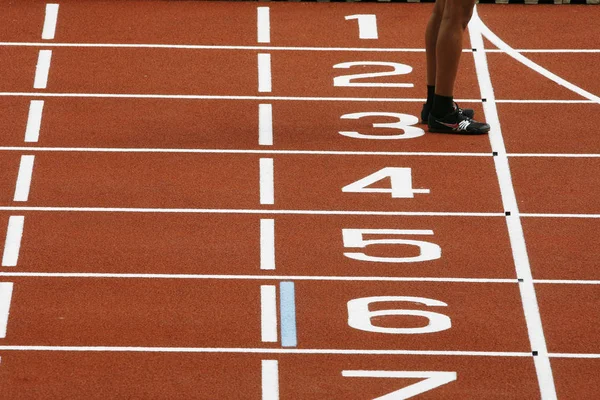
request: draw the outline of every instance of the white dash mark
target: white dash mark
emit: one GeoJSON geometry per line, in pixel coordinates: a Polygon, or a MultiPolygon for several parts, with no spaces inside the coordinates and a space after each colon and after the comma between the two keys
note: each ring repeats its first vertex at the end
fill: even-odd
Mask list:
{"type": "Polygon", "coordinates": [[[270,11],[269,7],[257,7],[257,21],[258,39],[258,43],[270,43],[270,11]]]}
{"type": "Polygon", "coordinates": [[[54,39],[57,21],[58,12],[59,6],[58,4],[46,4],[46,12],[44,24],[42,34],[42,39],[49,40],[54,39]]]}
{"type": "Polygon", "coordinates": [[[262,400],[279,400],[279,387],[278,364],[278,360],[262,360],[262,400]]]}
{"type": "Polygon", "coordinates": [[[0,282],[0,338],[6,338],[8,320],[11,302],[13,289],[13,282],[0,282]]]}
{"type": "Polygon", "coordinates": [[[15,201],[24,202],[28,200],[30,189],[32,177],[35,156],[31,155],[25,155],[21,157],[21,159],[17,179],[15,191],[13,200],[15,201]]]}
{"type": "Polygon", "coordinates": [[[260,204],[274,204],[274,164],[272,158],[260,158],[260,204]]]}
{"type": "Polygon", "coordinates": [[[259,53],[258,56],[258,91],[262,93],[272,92],[271,71],[271,55],[268,53],[259,53]]]}
{"type": "Polygon", "coordinates": [[[52,50],[40,50],[36,69],[34,83],[34,89],[45,89],[47,85],[48,78],[51,60],[52,54],[52,50]]]}
{"type": "Polygon", "coordinates": [[[9,219],[3,255],[2,262],[2,266],[9,267],[13,267],[17,265],[21,243],[24,226],[24,216],[11,216],[9,219]]]}
{"type": "Polygon", "coordinates": [[[268,146],[273,146],[273,127],[272,104],[259,104],[259,145],[268,146]]]}
{"type": "Polygon", "coordinates": [[[38,142],[41,125],[42,116],[44,104],[44,100],[31,100],[30,105],[27,123],[25,135],[25,142],[38,142]]]}
{"type": "Polygon", "coordinates": [[[260,270],[275,270],[275,223],[274,219],[261,219],[260,224],[260,270]]]}
{"type": "Polygon", "coordinates": [[[278,342],[277,314],[276,293],[276,285],[261,285],[261,340],[264,342],[278,342]]]}

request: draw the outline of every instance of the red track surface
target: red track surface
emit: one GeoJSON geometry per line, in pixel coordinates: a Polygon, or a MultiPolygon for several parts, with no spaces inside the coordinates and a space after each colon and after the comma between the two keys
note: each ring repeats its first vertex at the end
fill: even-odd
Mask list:
{"type": "MultiPolygon", "coordinates": [[[[419,116],[424,90],[425,69],[423,32],[431,4],[346,4],[113,1],[60,1],[55,37],[42,39],[47,3],[0,1],[0,235],[3,258],[0,273],[0,327],[6,326],[6,338],[0,338],[0,391],[2,399],[388,399],[595,399],[600,397],[600,274],[598,270],[600,198],[600,143],[595,123],[600,112],[597,72],[600,7],[570,6],[477,6],[482,22],[502,40],[535,63],[588,92],[588,99],[520,62],[485,39],[485,50],[466,39],[456,97],[493,125],[490,138],[427,134],[410,139],[367,139],[337,132],[376,137],[405,134],[403,130],[372,126],[398,120],[385,112],[419,116]],[[347,186],[386,168],[410,168],[414,197],[349,191],[347,186]],[[367,79],[363,82],[412,83],[414,87],[334,87],[334,77],[389,68],[365,65],[344,70],[332,66],[347,62],[398,62],[413,67],[409,74],[367,79]],[[273,144],[259,144],[259,106],[271,104],[273,144]],[[357,22],[346,15],[375,15],[378,39],[360,39],[357,22]],[[34,89],[40,50],[53,50],[46,85],[34,89]],[[259,90],[258,54],[271,56],[270,90],[259,90]],[[270,39],[257,43],[257,10],[269,7],[270,39]],[[34,124],[34,102],[44,101],[38,139],[24,139],[34,124]],[[380,243],[352,247],[351,234],[380,243]],[[263,197],[270,192],[268,161],[273,164],[272,203],[263,197]],[[355,301],[374,297],[361,315],[355,301]],[[287,298],[290,281],[294,284],[294,301],[287,298]],[[268,339],[268,327],[276,326],[276,338],[268,339]],[[352,118],[347,115],[367,112],[380,114],[352,118]],[[273,310],[265,305],[271,289],[273,310]],[[34,163],[28,183],[26,164],[34,163]],[[23,216],[22,235],[15,227],[23,216]],[[430,332],[409,331],[429,326],[430,332]]],[[[390,190],[391,178],[362,186],[390,190]]]]}

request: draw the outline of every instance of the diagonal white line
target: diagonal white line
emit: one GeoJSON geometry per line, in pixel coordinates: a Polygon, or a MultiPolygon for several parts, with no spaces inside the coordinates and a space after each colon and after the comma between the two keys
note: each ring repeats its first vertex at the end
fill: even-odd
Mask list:
{"type": "Polygon", "coordinates": [[[2,266],[13,267],[17,265],[24,226],[24,216],[11,216],[9,219],[3,255],[2,262],[2,266]]]}
{"type": "Polygon", "coordinates": [[[7,331],[7,327],[13,290],[13,283],[9,282],[0,282],[0,338],[5,338],[7,331]]]}
{"type": "Polygon", "coordinates": [[[30,189],[33,171],[34,163],[35,156],[31,155],[23,155],[21,158],[20,165],[17,178],[15,191],[13,200],[16,202],[24,202],[28,200],[30,189]]]}
{"type": "Polygon", "coordinates": [[[26,128],[25,137],[25,142],[30,143],[34,142],[38,142],[41,126],[42,116],[44,104],[44,100],[33,100],[30,102],[30,106],[26,128]]]}
{"type": "Polygon", "coordinates": [[[501,191],[502,200],[505,210],[512,212],[506,216],[506,220],[517,277],[523,280],[519,285],[524,313],[532,351],[538,352],[534,360],[542,400],[553,400],[557,398],[551,366],[547,348],[539,309],[519,213],[518,204],[516,199],[496,105],[494,92],[489,71],[482,33],[483,25],[477,13],[476,6],[469,28],[472,47],[482,51],[473,52],[478,81],[480,86],[482,97],[488,99],[483,105],[486,118],[491,128],[489,136],[493,151],[498,153],[494,160],[501,191]]]}
{"type": "Polygon", "coordinates": [[[37,64],[36,68],[33,89],[45,89],[47,85],[49,72],[51,61],[52,54],[52,50],[40,50],[37,64]]]}

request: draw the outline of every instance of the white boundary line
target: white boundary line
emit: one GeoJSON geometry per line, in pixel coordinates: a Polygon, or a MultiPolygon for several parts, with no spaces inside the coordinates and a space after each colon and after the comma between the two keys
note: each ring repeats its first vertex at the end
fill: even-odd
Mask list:
{"type": "Polygon", "coordinates": [[[13,290],[13,283],[9,282],[0,282],[0,339],[6,338],[7,329],[13,290]]]}
{"type": "Polygon", "coordinates": [[[424,156],[479,157],[492,157],[492,153],[479,153],[429,152],[412,152],[382,151],[378,152],[364,151],[337,151],[315,150],[281,150],[261,149],[257,150],[249,149],[196,149],[190,148],[186,149],[168,148],[91,148],[69,147],[5,147],[0,146],[0,151],[29,151],[52,152],[102,152],[133,153],[191,153],[214,154],[261,154],[268,155],[277,154],[300,155],[337,155],[344,156],[348,155],[357,156],[424,156]]]}
{"type": "Polygon", "coordinates": [[[46,40],[50,40],[54,39],[55,35],[58,14],[59,4],[46,4],[46,12],[45,17],[42,34],[42,39],[46,40]]]}
{"type": "MultiPolygon", "coordinates": [[[[365,47],[319,47],[269,46],[247,45],[206,45],[172,44],[156,44],[148,43],[144,44],[126,43],[71,43],[59,42],[55,43],[37,42],[0,42],[0,47],[4,46],[11,47],[61,47],[84,48],[138,48],[161,49],[182,49],[205,50],[238,50],[271,51],[300,51],[365,52],[402,53],[400,52],[415,53],[423,53],[427,50],[423,48],[387,48],[365,47]]],[[[520,53],[600,53],[600,49],[514,49],[520,53]]],[[[503,53],[506,51],[499,49],[486,49],[485,51],[489,53],[503,53]]],[[[472,49],[463,49],[463,53],[472,53],[472,49]]]]}
{"type": "MultiPolygon", "coordinates": [[[[214,209],[154,208],[102,207],[47,207],[25,206],[0,206],[0,211],[7,211],[12,212],[19,211],[64,212],[135,213],[163,213],[167,214],[174,213],[221,214],[282,215],[351,215],[356,216],[360,215],[371,216],[421,216],[444,217],[504,217],[505,213],[491,212],[429,212],[425,211],[421,212],[417,211],[364,211],[324,210],[295,210],[275,209],[271,210],[255,209],[214,209]]],[[[520,217],[547,218],[600,218],[600,214],[554,214],[532,213],[522,213],[520,217]]]]}
{"type": "Polygon", "coordinates": [[[30,105],[28,116],[24,141],[28,143],[33,143],[38,142],[40,133],[44,102],[43,100],[31,100],[30,105]]]}
{"type": "Polygon", "coordinates": [[[278,281],[283,280],[292,281],[331,281],[372,282],[441,282],[464,283],[484,283],[517,284],[518,279],[488,278],[421,277],[347,276],[313,276],[291,275],[233,275],[229,274],[213,275],[187,274],[160,274],[138,273],[100,273],[70,272],[66,273],[54,272],[0,272],[0,277],[24,277],[47,278],[85,278],[94,279],[98,278],[105,279],[109,278],[122,279],[172,279],[221,280],[278,281]]]}
{"type": "Polygon", "coordinates": [[[261,366],[262,372],[262,400],[279,400],[279,383],[278,360],[262,360],[261,366]]]}
{"type": "Polygon", "coordinates": [[[189,347],[129,347],[107,346],[37,346],[33,345],[29,346],[25,345],[17,346],[4,345],[0,347],[0,351],[55,351],[78,352],[150,352],[173,353],[230,353],[253,354],[310,354],[333,355],[406,355],[429,356],[462,356],[485,357],[532,357],[532,353],[528,352],[471,351],[417,350],[412,350],[356,349],[309,349],[287,348],[211,348],[189,347]]]}
{"type": "Polygon", "coordinates": [[[261,338],[262,342],[267,342],[274,343],[278,341],[277,310],[277,299],[276,294],[277,290],[275,285],[261,285],[261,338]]]}
{"type": "MultiPolygon", "coordinates": [[[[106,346],[38,346],[34,345],[8,346],[0,346],[0,351],[39,351],[62,352],[137,352],[160,353],[200,353],[219,354],[223,353],[240,354],[282,354],[337,355],[385,355],[428,356],[453,356],[484,357],[533,357],[531,352],[458,351],[418,350],[342,349],[309,349],[287,348],[207,348],[185,347],[128,347],[106,346]]],[[[549,356],[555,358],[600,358],[600,354],[584,353],[550,353],[549,356]]]]}
{"type": "MultiPolygon", "coordinates": [[[[0,92],[0,97],[41,97],[64,98],[98,98],[121,99],[159,99],[182,100],[231,100],[250,101],[254,100],[261,101],[318,101],[341,102],[381,102],[404,103],[422,103],[427,99],[421,98],[372,98],[350,97],[314,97],[274,96],[261,95],[259,96],[247,95],[181,95],[159,94],[129,94],[107,93],[61,93],[39,92],[0,92]]],[[[496,100],[497,103],[513,103],[518,104],[522,103],[539,104],[595,104],[595,102],[590,100],[570,100],[556,99],[552,100],[542,99],[521,100],[505,99],[503,100],[496,100]]],[[[482,103],[482,99],[454,99],[460,103],[482,103]]]]}
{"type": "Polygon", "coordinates": [[[391,211],[356,211],[334,210],[281,210],[273,209],[269,210],[261,209],[177,209],[159,208],[93,207],[46,207],[24,206],[0,206],[0,211],[8,211],[12,212],[19,211],[70,212],[118,212],[141,213],[186,213],[209,214],[223,214],[280,215],[351,215],[355,216],[359,215],[372,216],[443,216],[466,217],[504,217],[505,213],[491,212],[447,212],[391,211]]]}
{"type": "Polygon", "coordinates": [[[45,89],[47,85],[52,55],[52,50],[40,50],[36,67],[33,89],[45,89]]]}
{"type": "Polygon", "coordinates": [[[30,189],[33,171],[34,163],[35,156],[31,155],[23,155],[21,157],[13,200],[13,201],[18,202],[25,202],[28,200],[30,189]]]}
{"type": "MultiPolygon", "coordinates": [[[[486,52],[482,51],[473,52],[475,62],[476,72],[482,96],[488,100],[483,105],[486,119],[491,128],[489,136],[493,151],[498,152],[498,156],[494,157],[494,161],[499,182],[504,209],[512,213],[506,216],[508,230],[517,276],[523,280],[519,285],[526,323],[532,351],[538,351],[534,361],[542,400],[553,400],[557,398],[554,381],[539,310],[531,271],[516,198],[511,176],[495,100],[494,92],[488,67],[486,52]]],[[[484,29],[475,7],[472,20],[469,26],[469,33],[473,49],[484,49],[483,33],[484,29]]]]}
{"type": "MultiPolygon", "coordinates": [[[[114,148],[92,147],[36,147],[14,146],[0,146],[0,151],[63,152],[84,152],[101,153],[105,152],[126,153],[191,153],[214,154],[262,154],[266,155],[273,154],[304,155],[325,155],[358,156],[429,156],[452,157],[493,157],[492,153],[446,152],[411,152],[389,151],[380,151],[308,150],[281,150],[261,149],[257,150],[251,149],[206,149],[184,148],[114,148]]],[[[600,154],[570,153],[507,153],[507,157],[535,157],[558,158],[600,158],[600,154]]]]}
{"type": "Polygon", "coordinates": [[[17,265],[24,227],[24,216],[10,216],[9,218],[4,250],[3,254],[2,263],[2,267],[13,267],[17,265]]]}

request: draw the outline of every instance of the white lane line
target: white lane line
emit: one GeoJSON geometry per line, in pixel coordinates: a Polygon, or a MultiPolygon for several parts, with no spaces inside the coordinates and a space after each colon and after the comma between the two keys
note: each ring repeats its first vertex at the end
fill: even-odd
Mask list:
{"type": "Polygon", "coordinates": [[[266,146],[273,146],[273,125],[272,104],[259,104],[259,145],[266,146]]]}
{"type": "Polygon", "coordinates": [[[123,279],[186,279],[209,280],[273,280],[278,281],[283,280],[314,281],[338,281],[361,282],[441,282],[464,283],[491,283],[514,284],[518,283],[517,279],[485,278],[459,278],[427,277],[388,277],[366,276],[306,276],[284,275],[210,275],[188,274],[146,274],[142,273],[138,274],[134,273],[77,273],[71,272],[67,273],[49,272],[0,272],[0,277],[33,277],[56,278],[100,278],[104,279],[108,278],[123,279]]]}
{"type": "Polygon", "coordinates": [[[279,384],[278,361],[276,360],[262,360],[262,400],[279,400],[279,384]]]}
{"type": "Polygon", "coordinates": [[[516,60],[536,72],[554,82],[587,99],[600,104],[600,96],[595,95],[577,86],[553,73],[522,55],[507,44],[488,28],[482,20],[477,17],[478,31],[497,47],[516,60]]]}
{"type": "Polygon", "coordinates": [[[49,40],[54,39],[57,21],[58,12],[59,8],[59,4],[46,4],[46,12],[45,17],[42,34],[42,39],[49,40]]]}
{"type": "Polygon", "coordinates": [[[11,212],[20,211],[69,212],[98,212],[149,213],[187,213],[210,214],[226,214],[281,215],[355,215],[378,216],[441,216],[464,217],[504,217],[505,213],[489,212],[438,212],[384,211],[354,211],[332,210],[277,210],[273,209],[269,210],[259,209],[179,209],[157,208],[95,207],[50,207],[28,206],[0,206],[0,211],[7,211],[11,212]]]}
{"type": "Polygon", "coordinates": [[[261,285],[261,340],[264,342],[278,342],[277,312],[276,286],[272,285],[261,285]]]}
{"type": "Polygon", "coordinates": [[[553,376],[536,295],[517,203],[511,176],[495,100],[494,92],[488,67],[487,57],[485,52],[482,31],[484,27],[478,16],[476,6],[469,28],[472,47],[481,50],[473,53],[477,76],[482,96],[488,100],[483,104],[486,119],[491,128],[489,137],[493,151],[499,153],[494,159],[496,171],[500,186],[502,201],[505,209],[511,212],[506,219],[517,277],[523,280],[519,285],[526,323],[532,351],[537,351],[534,361],[542,400],[553,400],[557,398],[553,376]]]}
{"type": "Polygon", "coordinates": [[[271,55],[267,53],[259,53],[258,56],[258,91],[261,93],[267,93],[272,91],[271,63],[271,55]]]}
{"type": "Polygon", "coordinates": [[[257,7],[257,39],[258,43],[270,43],[270,7],[257,7]]]}
{"type": "Polygon", "coordinates": [[[52,54],[52,50],[40,50],[37,64],[36,68],[33,89],[45,89],[47,85],[49,72],[51,61],[52,54]]]}
{"type": "Polygon", "coordinates": [[[533,213],[520,213],[521,217],[525,217],[546,218],[590,218],[595,219],[600,218],[600,214],[555,214],[533,213]]]}
{"type": "Polygon", "coordinates": [[[582,153],[578,154],[558,153],[513,153],[511,154],[507,154],[508,157],[538,157],[561,158],[600,158],[600,154],[588,154],[582,153]]]}
{"type": "Polygon", "coordinates": [[[270,205],[274,204],[274,164],[272,158],[260,158],[260,204],[270,205]]]}
{"type": "Polygon", "coordinates": [[[164,148],[92,148],[70,147],[6,147],[0,146],[0,151],[33,151],[56,152],[106,152],[129,153],[194,153],[217,154],[263,154],[267,155],[274,154],[324,155],[359,156],[367,155],[382,156],[438,156],[461,157],[491,157],[492,153],[478,153],[422,152],[372,151],[330,151],[308,150],[270,150],[264,149],[260,150],[248,149],[186,149],[164,148]]]}
{"type": "Polygon", "coordinates": [[[458,351],[424,350],[411,350],[347,349],[309,349],[287,348],[209,348],[187,347],[129,347],[107,346],[33,346],[5,345],[0,347],[0,351],[57,351],[80,352],[143,352],[166,353],[227,353],[250,354],[314,354],[337,355],[406,355],[429,356],[461,356],[484,357],[533,357],[531,352],[458,351]]]}
{"type": "Polygon", "coordinates": [[[41,126],[42,116],[44,104],[44,100],[31,100],[25,134],[25,142],[31,143],[38,142],[41,126]]]}
{"type": "Polygon", "coordinates": [[[24,226],[24,216],[10,216],[9,219],[3,255],[2,262],[2,267],[13,267],[17,265],[19,256],[24,226]]]}
{"type": "MultiPolygon", "coordinates": [[[[221,95],[181,95],[159,94],[129,94],[107,93],[59,93],[37,92],[0,92],[0,97],[46,97],[69,98],[97,98],[140,99],[160,99],[183,100],[248,100],[271,101],[319,101],[342,102],[366,102],[421,103],[427,100],[423,98],[394,98],[388,97],[384,98],[344,97],[304,97],[282,96],[243,96],[221,95]]],[[[506,99],[504,100],[496,100],[497,103],[513,103],[518,104],[522,103],[541,104],[595,104],[592,100],[569,100],[555,99],[553,100],[541,99],[522,100],[506,99]]],[[[482,104],[482,99],[454,99],[460,103],[471,103],[482,104]]]]}
{"type": "Polygon", "coordinates": [[[35,156],[31,155],[23,155],[20,161],[20,165],[17,178],[15,191],[13,201],[24,202],[28,200],[30,189],[33,171],[34,162],[35,156]]]}
{"type": "Polygon", "coordinates": [[[13,282],[0,282],[0,340],[6,337],[8,321],[13,290],[13,282]]]}
{"type": "Polygon", "coordinates": [[[260,219],[260,270],[275,270],[275,219],[260,219]]]}
{"type": "MultiPolygon", "coordinates": [[[[129,43],[56,43],[34,42],[4,42],[0,41],[0,46],[21,47],[63,47],[86,48],[146,48],[169,49],[190,49],[199,50],[204,49],[227,50],[279,51],[321,51],[344,52],[391,52],[396,53],[400,52],[419,53],[424,53],[426,48],[386,48],[364,47],[309,47],[267,46],[216,45],[194,45],[141,43],[137,44],[129,43]]],[[[600,49],[514,49],[520,53],[600,53],[600,49]]],[[[495,49],[486,49],[485,51],[491,53],[505,53],[505,50],[495,49]]],[[[472,53],[472,49],[463,49],[462,52],[467,53],[472,53]]]]}
{"type": "Polygon", "coordinates": [[[561,279],[563,280],[553,279],[534,279],[533,281],[534,283],[543,284],[567,284],[572,285],[570,284],[589,285],[600,285],[600,280],[567,280],[561,279]]]}
{"type": "Polygon", "coordinates": [[[587,359],[596,359],[600,358],[600,354],[582,353],[551,353],[548,355],[552,358],[569,358],[582,359],[580,358],[587,359]]]}

